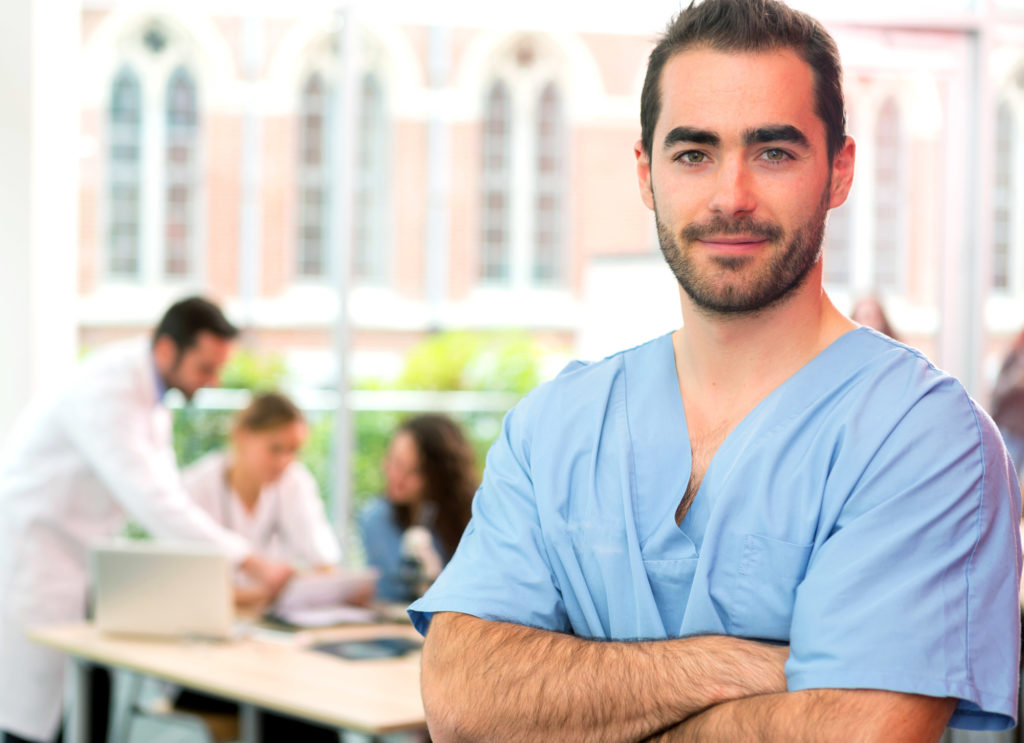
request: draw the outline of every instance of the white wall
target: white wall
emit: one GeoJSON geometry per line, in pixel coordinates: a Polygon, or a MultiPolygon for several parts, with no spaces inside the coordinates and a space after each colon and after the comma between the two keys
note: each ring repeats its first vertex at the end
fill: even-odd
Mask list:
{"type": "Polygon", "coordinates": [[[0,446],[15,418],[32,394],[57,382],[74,360],[76,349],[74,318],[77,222],[78,111],[75,76],[80,38],[80,7],[77,0],[4,0],[0,5],[0,27],[4,31],[0,52],[0,173],[0,397],[0,446]]]}
{"type": "Polygon", "coordinates": [[[587,265],[584,280],[584,297],[576,354],[579,359],[596,360],[621,350],[627,349],[679,328],[682,324],[678,283],[660,253],[651,252],[646,254],[602,257],[591,260],[587,265]]]}

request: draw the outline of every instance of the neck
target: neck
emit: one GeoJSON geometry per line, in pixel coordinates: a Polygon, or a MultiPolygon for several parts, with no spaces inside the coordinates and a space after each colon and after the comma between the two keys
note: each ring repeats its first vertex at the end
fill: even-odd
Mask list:
{"type": "Polygon", "coordinates": [[[766,393],[784,381],[845,332],[856,326],[835,308],[820,286],[820,262],[818,268],[806,277],[804,284],[781,302],[756,314],[739,317],[711,315],[697,308],[686,294],[680,289],[684,326],[673,335],[678,376],[685,395],[687,389],[703,397],[745,397],[760,390],[766,393]]]}
{"type": "Polygon", "coordinates": [[[260,495],[262,484],[258,479],[246,473],[236,464],[232,464],[228,471],[228,482],[232,490],[237,494],[239,498],[249,511],[253,509],[260,495]]]}

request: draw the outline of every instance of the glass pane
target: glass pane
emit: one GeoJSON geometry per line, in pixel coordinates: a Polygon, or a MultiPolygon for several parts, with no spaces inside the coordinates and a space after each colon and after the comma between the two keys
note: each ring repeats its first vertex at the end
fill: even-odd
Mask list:
{"type": "Polygon", "coordinates": [[[328,202],[326,148],[328,102],[325,82],[317,72],[307,79],[301,93],[299,123],[299,151],[298,174],[299,198],[299,219],[297,229],[297,262],[296,269],[299,276],[307,278],[323,278],[326,274],[326,259],[323,235],[326,229],[325,206],[328,202]]]}
{"type": "Polygon", "coordinates": [[[900,140],[900,113],[894,100],[890,98],[885,101],[879,113],[875,138],[875,233],[874,240],[875,286],[881,289],[897,289],[900,281],[900,253],[902,246],[900,227],[900,210],[905,207],[900,140]]]}
{"type": "Polygon", "coordinates": [[[138,196],[141,177],[141,126],[142,120],[140,83],[134,72],[126,68],[118,74],[112,85],[108,123],[109,148],[108,153],[108,236],[108,252],[107,271],[112,276],[122,278],[137,278],[139,267],[140,235],[139,224],[140,220],[138,196]]]}
{"type": "Polygon", "coordinates": [[[1004,102],[999,106],[996,124],[996,150],[993,201],[995,211],[993,227],[992,284],[995,289],[1009,289],[1011,285],[1011,267],[1010,263],[1013,219],[1016,199],[1013,165],[1015,159],[1013,114],[1009,105],[1004,102]]]}
{"type": "Polygon", "coordinates": [[[163,271],[167,277],[187,278],[193,271],[194,212],[195,208],[197,175],[197,99],[195,83],[190,73],[183,68],[177,68],[168,82],[166,104],[167,138],[165,149],[165,175],[166,179],[163,271]]]}
{"type": "Polygon", "coordinates": [[[484,185],[482,209],[482,238],[480,258],[480,277],[485,280],[504,281],[510,277],[510,243],[508,229],[511,173],[508,166],[511,143],[511,105],[508,93],[503,83],[499,82],[492,86],[487,98],[483,131],[482,181],[484,185]]]}
{"type": "Polygon", "coordinates": [[[561,226],[562,220],[564,155],[563,116],[559,92],[553,84],[549,84],[544,89],[539,102],[536,126],[536,142],[537,156],[535,178],[537,193],[536,197],[533,269],[533,279],[540,283],[552,283],[561,278],[564,263],[561,226]]]}

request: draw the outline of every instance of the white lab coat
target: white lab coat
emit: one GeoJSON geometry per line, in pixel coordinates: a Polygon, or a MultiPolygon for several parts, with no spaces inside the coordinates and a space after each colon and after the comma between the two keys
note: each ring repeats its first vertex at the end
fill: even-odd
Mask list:
{"type": "Polygon", "coordinates": [[[326,515],[316,482],[306,466],[297,461],[292,462],[277,480],[264,486],[253,510],[248,511],[237,494],[228,485],[227,474],[231,457],[223,452],[211,452],[185,469],[181,476],[186,490],[196,503],[218,523],[244,537],[256,554],[271,560],[287,562],[300,569],[339,564],[341,557],[340,545],[326,515]]]}
{"type": "Polygon", "coordinates": [[[120,344],[95,352],[76,370],[69,384],[46,399],[33,402],[10,433],[8,445],[0,457],[0,729],[28,738],[49,739],[57,732],[61,714],[64,655],[29,642],[22,633],[27,626],[81,620],[86,614],[89,546],[118,534],[130,516],[156,537],[201,541],[219,546],[233,560],[240,563],[250,552],[245,540],[223,529],[190,501],[181,484],[172,446],[170,413],[157,398],[157,379],[149,342],[141,340],[120,344]]]}

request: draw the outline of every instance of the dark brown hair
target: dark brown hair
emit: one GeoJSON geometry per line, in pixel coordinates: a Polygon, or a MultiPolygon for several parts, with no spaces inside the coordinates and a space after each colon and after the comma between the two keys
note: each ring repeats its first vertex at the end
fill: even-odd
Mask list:
{"type": "Polygon", "coordinates": [[[231,340],[239,334],[239,329],[228,321],[219,307],[203,297],[191,297],[179,301],[172,305],[165,313],[154,330],[152,339],[154,344],[162,335],[171,338],[177,348],[179,356],[196,344],[198,335],[202,332],[209,332],[222,339],[231,340]]]}
{"type": "Polygon", "coordinates": [[[850,314],[851,318],[862,324],[867,324],[858,318],[859,310],[863,307],[869,307],[877,313],[880,321],[880,327],[869,326],[895,340],[899,340],[890,322],[880,299],[873,295],[868,295],[860,298],[855,304],[850,314]]]}
{"type": "Polygon", "coordinates": [[[301,410],[287,397],[283,394],[272,392],[254,396],[246,407],[237,414],[234,420],[234,428],[257,432],[273,430],[297,422],[304,422],[305,418],[301,410]]]}
{"type": "MultiPolygon", "coordinates": [[[[430,526],[439,539],[445,553],[441,557],[446,561],[450,559],[470,518],[472,498],[479,484],[476,468],[474,451],[458,425],[446,415],[431,413],[416,416],[405,421],[397,431],[411,436],[417,447],[421,475],[424,485],[420,509],[429,508],[433,522],[430,526]]],[[[412,515],[410,506],[393,505],[396,522],[403,530],[411,525],[412,515]]]]}
{"type": "Polygon", "coordinates": [[[642,146],[648,157],[652,151],[654,131],[661,108],[661,74],[666,63],[675,54],[692,48],[703,47],[722,52],[758,52],[789,48],[795,51],[813,70],[815,82],[815,112],[825,125],[828,154],[831,162],[841,149],[845,140],[846,115],[842,84],[842,72],[838,49],[834,40],[817,20],[776,0],[705,0],[700,3],[693,2],[672,20],[650,55],[641,97],[642,146]]]}

